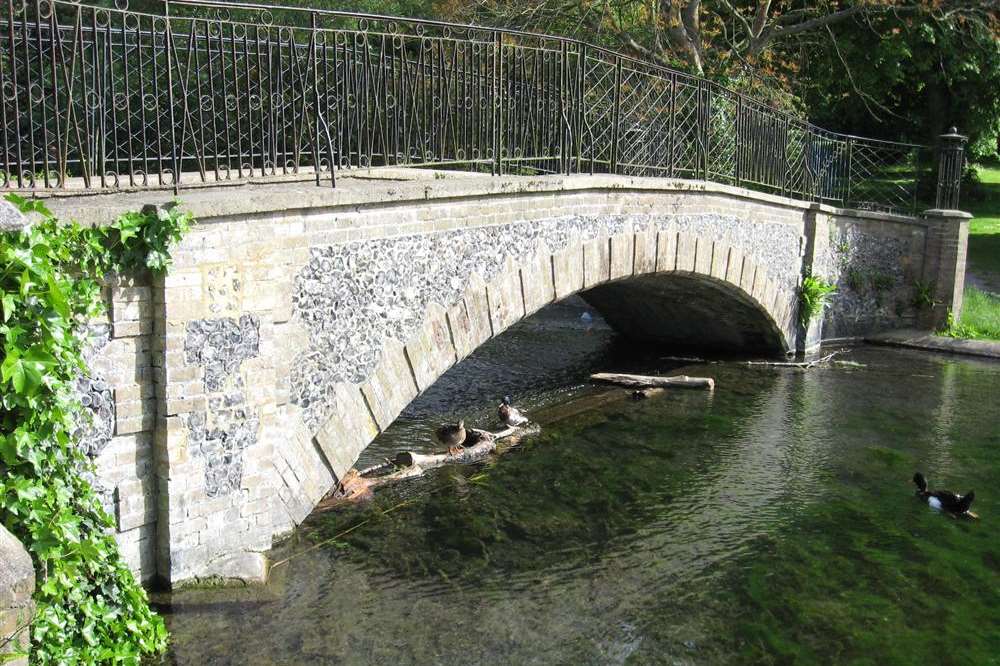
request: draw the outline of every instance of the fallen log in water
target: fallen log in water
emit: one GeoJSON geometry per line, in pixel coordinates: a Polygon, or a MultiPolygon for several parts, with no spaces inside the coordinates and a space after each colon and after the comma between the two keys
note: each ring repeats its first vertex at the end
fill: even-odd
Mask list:
{"type": "Polygon", "coordinates": [[[590,376],[591,380],[600,382],[609,383],[630,388],[692,388],[713,390],[715,385],[714,379],[701,377],[677,376],[667,377],[609,373],[597,373],[590,376]]]}
{"type": "MultiPolygon", "coordinates": [[[[319,502],[315,511],[320,512],[327,511],[347,503],[369,499],[374,488],[406,479],[423,475],[427,470],[449,464],[470,464],[481,461],[497,451],[497,440],[509,437],[517,433],[518,428],[509,428],[495,433],[470,427],[465,444],[476,443],[465,446],[457,453],[450,452],[431,454],[424,454],[408,451],[399,452],[389,464],[378,465],[362,472],[350,470],[332,493],[319,502]],[[366,473],[374,474],[387,470],[395,470],[381,475],[365,476],[366,473]]],[[[511,448],[515,443],[504,448],[511,448]]]]}
{"type": "Polygon", "coordinates": [[[424,470],[448,464],[469,464],[480,461],[495,451],[497,447],[496,440],[511,435],[516,431],[513,427],[500,432],[494,433],[476,429],[470,429],[466,442],[472,439],[478,442],[470,446],[464,446],[459,453],[423,454],[410,451],[399,452],[393,462],[399,467],[418,467],[424,470]]]}

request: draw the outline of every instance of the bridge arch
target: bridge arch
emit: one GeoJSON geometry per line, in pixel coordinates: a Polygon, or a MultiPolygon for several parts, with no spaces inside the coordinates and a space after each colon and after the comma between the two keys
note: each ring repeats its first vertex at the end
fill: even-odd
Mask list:
{"type": "MultiPolygon", "coordinates": [[[[747,349],[779,355],[795,349],[795,282],[755,255],[752,242],[741,245],[713,236],[698,217],[619,216],[609,221],[581,217],[547,220],[534,224],[563,230],[558,234],[534,233],[534,243],[510,241],[501,254],[482,253],[467,274],[454,271],[448,280],[459,280],[461,291],[429,283],[434,295],[414,317],[405,343],[383,332],[401,329],[391,321],[379,327],[377,356],[372,357],[361,381],[316,381],[316,373],[336,372],[315,347],[336,324],[314,318],[306,297],[299,298],[300,314],[317,333],[311,358],[292,379],[293,386],[306,374],[312,374],[311,395],[293,392],[292,403],[300,407],[334,479],[342,477],[372,440],[389,427],[403,409],[439,377],[489,339],[542,308],[576,293],[581,295],[620,332],[637,339],[720,349],[747,349]]],[[[388,247],[383,241],[366,249],[363,244],[341,250],[362,254],[368,250],[410,256],[418,271],[424,270],[419,253],[409,243],[422,244],[426,253],[436,244],[459,243],[458,236],[432,238],[397,238],[406,249],[388,247]]],[[[499,243],[510,229],[486,229],[481,239],[499,243]]],[[[311,263],[322,271],[334,255],[315,253],[311,263]]],[[[365,312],[379,312],[392,306],[354,303],[365,312]]],[[[308,277],[300,279],[297,289],[315,294],[308,277]]],[[[308,267],[300,275],[320,275],[308,267]]],[[[327,346],[337,356],[342,345],[327,346]]],[[[395,293],[404,302],[407,294],[395,293]]]]}

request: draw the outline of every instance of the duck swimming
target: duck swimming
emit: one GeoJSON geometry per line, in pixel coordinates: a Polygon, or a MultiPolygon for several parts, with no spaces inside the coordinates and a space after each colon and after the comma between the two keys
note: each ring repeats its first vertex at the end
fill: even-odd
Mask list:
{"type": "Polygon", "coordinates": [[[511,427],[516,427],[528,423],[528,418],[521,413],[517,408],[512,405],[511,397],[508,395],[503,397],[502,401],[498,408],[498,419],[505,425],[511,427]]]}
{"type": "Polygon", "coordinates": [[[440,427],[435,431],[436,438],[443,444],[448,447],[448,451],[453,455],[461,453],[463,444],[466,438],[466,430],[464,426],[464,421],[460,420],[455,424],[447,424],[440,427]]]}
{"type": "Polygon", "coordinates": [[[969,509],[975,497],[974,491],[970,491],[963,496],[947,490],[939,490],[929,491],[927,482],[922,473],[918,472],[914,474],[913,480],[918,489],[916,494],[933,508],[945,511],[956,516],[975,518],[979,517],[969,509]]]}

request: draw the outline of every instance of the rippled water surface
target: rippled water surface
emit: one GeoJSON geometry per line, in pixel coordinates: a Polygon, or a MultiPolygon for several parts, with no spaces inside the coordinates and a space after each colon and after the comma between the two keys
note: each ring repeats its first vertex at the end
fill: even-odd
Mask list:
{"type": "Polygon", "coordinates": [[[495,340],[445,376],[366,452],[362,465],[401,449],[430,450],[431,427],[458,415],[487,426],[500,395],[511,392],[542,425],[541,431],[484,466],[442,468],[407,484],[380,490],[372,504],[313,517],[271,555],[275,561],[287,558],[265,590],[187,592],[174,595],[166,611],[174,643],[168,662],[182,664],[478,664],[955,663],[1000,664],[1000,493],[999,364],[875,348],[857,348],[842,356],[867,367],[804,371],[750,367],[733,362],[683,367],[619,341],[602,326],[580,322],[580,309],[556,305],[495,340]],[[674,371],[716,377],[716,391],[674,391],[635,403],[622,392],[587,386],[585,379],[594,370],[674,371]],[[936,484],[961,492],[976,488],[979,522],[955,520],[933,512],[914,497],[910,476],[919,468],[936,484]]]}

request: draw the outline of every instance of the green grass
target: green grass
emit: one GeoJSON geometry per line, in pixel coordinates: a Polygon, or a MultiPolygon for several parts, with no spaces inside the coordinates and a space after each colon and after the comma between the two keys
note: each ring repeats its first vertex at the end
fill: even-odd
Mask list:
{"type": "Polygon", "coordinates": [[[967,287],[964,292],[963,308],[960,322],[953,322],[949,328],[943,334],[951,337],[973,339],[993,340],[1000,341],[1000,298],[972,287],[967,287]]]}
{"type": "Polygon", "coordinates": [[[980,183],[976,191],[970,193],[961,204],[962,208],[972,213],[974,217],[970,225],[970,234],[968,256],[970,267],[977,275],[981,274],[987,283],[1000,283],[1000,164],[995,163],[990,165],[981,165],[977,167],[980,183]]]}

